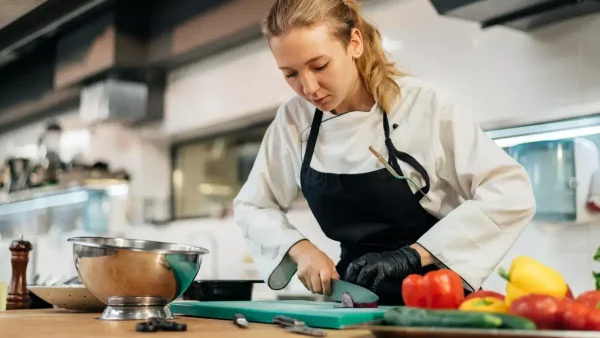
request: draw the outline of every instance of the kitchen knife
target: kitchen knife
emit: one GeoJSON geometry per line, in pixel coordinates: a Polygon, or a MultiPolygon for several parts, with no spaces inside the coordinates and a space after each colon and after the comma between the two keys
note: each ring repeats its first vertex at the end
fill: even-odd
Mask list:
{"type": "Polygon", "coordinates": [[[378,301],[379,297],[371,291],[365,288],[342,280],[332,279],[332,288],[331,297],[334,301],[338,302],[342,302],[342,295],[347,292],[352,296],[354,302],[359,303],[372,303],[378,301]]]}

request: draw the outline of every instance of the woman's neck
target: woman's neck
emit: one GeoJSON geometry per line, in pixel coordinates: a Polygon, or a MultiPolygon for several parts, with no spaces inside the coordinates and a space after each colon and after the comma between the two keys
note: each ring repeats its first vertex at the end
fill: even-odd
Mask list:
{"type": "Polygon", "coordinates": [[[335,114],[341,114],[346,113],[350,111],[363,111],[367,112],[370,111],[375,103],[375,100],[372,94],[368,91],[366,87],[360,79],[357,79],[354,86],[351,87],[345,100],[332,111],[335,114]]]}

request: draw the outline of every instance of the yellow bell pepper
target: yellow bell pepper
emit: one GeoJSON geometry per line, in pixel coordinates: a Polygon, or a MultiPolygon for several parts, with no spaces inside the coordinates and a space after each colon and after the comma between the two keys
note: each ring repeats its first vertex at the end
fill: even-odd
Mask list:
{"type": "Polygon", "coordinates": [[[560,299],[565,297],[568,289],[568,286],[561,274],[553,269],[529,257],[523,256],[514,258],[507,274],[504,268],[499,269],[499,275],[508,281],[506,288],[506,296],[505,300],[508,307],[516,299],[532,293],[555,296],[560,299]]]}
{"type": "Polygon", "coordinates": [[[464,311],[484,312],[493,313],[507,313],[507,306],[503,300],[497,298],[491,297],[483,297],[479,298],[475,298],[469,299],[465,301],[459,306],[459,310],[464,311]]]}

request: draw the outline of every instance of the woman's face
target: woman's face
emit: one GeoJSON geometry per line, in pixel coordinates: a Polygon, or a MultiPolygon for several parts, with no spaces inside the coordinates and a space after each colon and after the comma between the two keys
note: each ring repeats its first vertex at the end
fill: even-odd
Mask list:
{"type": "Polygon", "coordinates": [[[294,29],[284,35],[272,38],[270,44],[273,55],[287,82],[297,94],[309,101],[318,108],[324,111],[333,111],[345,101],[351,91],[357,86],[358,73],[353,58],[360,56],[362,49],[362,42],[358,30],[353,30],[350,43],[346,47],[333,35],[329,26],[325,24],[318,26],[294,29]]]}

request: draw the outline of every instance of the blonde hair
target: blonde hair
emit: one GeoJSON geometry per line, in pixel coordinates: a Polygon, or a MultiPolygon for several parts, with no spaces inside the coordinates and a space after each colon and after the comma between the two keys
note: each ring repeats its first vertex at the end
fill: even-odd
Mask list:
{"type": "Polygon", "coordinates": [[[361,16],[358,4],[355,0],[276,0],[262,24],[262,34],[269,39],[283,34],[294,28],[313,26],[328,22],[333,25],[335,35],[346,45],[350,42],[351,33],[353,28],[357,28],[362,34],[364,48],[363,53],[356,61],[358,72],[360,77],[367,89],[374,97],[377,103],[387,112],[391,110],[394,102],[400,95],[400,88],[394,78],[405,75],[395,67],[394,63],[389,61],[382,46],[381,35],[377,28],[365,20],[361,16]]]}

